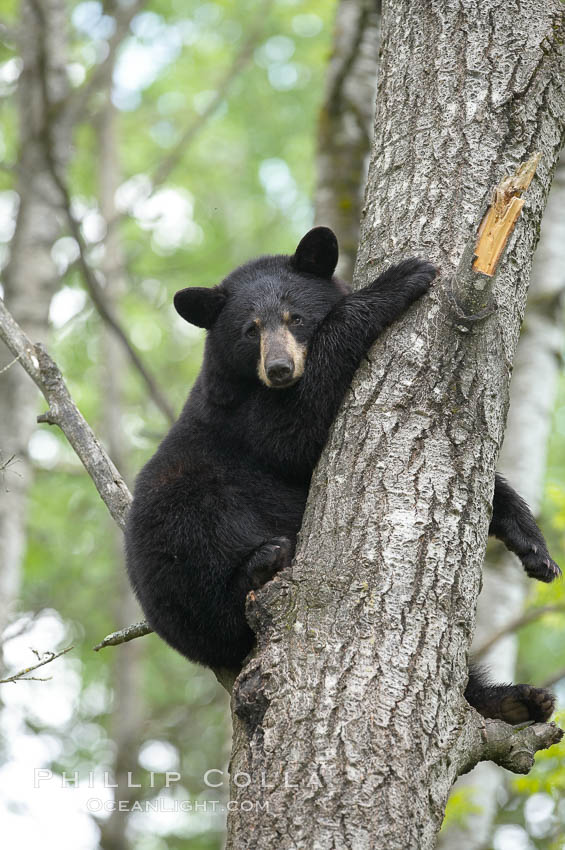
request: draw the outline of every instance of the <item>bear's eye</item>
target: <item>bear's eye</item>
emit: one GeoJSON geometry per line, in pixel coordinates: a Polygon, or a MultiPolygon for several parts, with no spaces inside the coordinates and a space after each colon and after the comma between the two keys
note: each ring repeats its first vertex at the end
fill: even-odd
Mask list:
{"type": "Polygon", "coordinates": [[[257,325],[253,323],[253,324],[248,327],[245,331],[245,336],[248,338],[252,339],[257,337],[258,335],[258,329],[257,325]]]}
{"type": "Polygon", "coordinates": [[[303,318],[299,315],[295,314],[291,316],[291,325],[295,326],[299,326],[303,324],[303,318]]]}

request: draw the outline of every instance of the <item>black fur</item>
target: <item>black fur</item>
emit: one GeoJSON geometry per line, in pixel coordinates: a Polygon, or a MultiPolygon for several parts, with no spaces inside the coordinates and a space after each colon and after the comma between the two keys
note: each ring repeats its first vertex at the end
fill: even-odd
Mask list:
{"type": "MultiPolygon", "coordinates": [[[[175,295],[175,307],[186,320],[208,329],[203,367],[177,422],[138,476],[126,534],[127,565],[131,581],[151,627],[186,658],[211,666],[238,669],[253,645],[253,634],[245,618],[245,596],[291,562],[311,476],[343,397],[360,362],[378,335],[427,291],[436,273],[433,265],[413,257],[389,268],[367,287],[352,293],[333,274],[338,255],[335,235],[326,228],[316,228],[304,237],[293,256],[263,256],[236,269],[218,287],[185,289],[175,295]],[[272,364],[266,363],[262,381],[257,363],[265,349],[258,336],[278,333],[277,363],[281,363],[281,339],[287,343],[287,361],[295,371],[282,389],[265,384],[272,364]],[[303,373],[298,370],[303,353],[303,373]]],[[[530,574],[548,581],[557,574],[540,532],[523,501],[498,477],[492,530],[519,554],[530,574]]]]}
{"type": "Polygon", "coordinates": [[[552,714],[555,702],[554,695],[546,689],[538,688],[525,684],[512,685],[506,684],[493,684],[489,681],[487,672],[471,664],[468,682],[465,692],[465,696],[470,705],[486,718],[499,719],[511,724],[517,724],[529,721],[546,722],[552,714]]]}
{"type": "Polygon", "coordinates": [[[545,540],[527,504],[498,473],[495,480],[492,517],[488,533],[500,539],[508,549],[518,555],[528,576],[544,582],[550,582],[561,574],[560,568],[550,557],[545,540]]]}

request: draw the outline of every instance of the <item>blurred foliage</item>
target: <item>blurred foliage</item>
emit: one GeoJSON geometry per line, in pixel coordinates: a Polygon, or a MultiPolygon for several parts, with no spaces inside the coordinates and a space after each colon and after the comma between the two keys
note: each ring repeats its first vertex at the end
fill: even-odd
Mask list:
{"type": "MultiPolygon", "coordinates": [[[[528,775],[517,777],[507,772],[508,781],[498,797],[492,848],[496,850],[562,850],[565,846],[565,738],[560,744],[536,754],[534,767],[528,775]]],[[[518,631],[519,647],[516,681],[530,682],[539,686],[549,686],[555,691],[559,707],[565,705],[565,582],[560,580],[548,585],[537,582],[530,585],[527,610],[549,605],[563,605],[563,611],[545,614],[518,631]]],[[[561,376],[549,443],[545,495],[540,522],[552,553],[561,566],[565,568],[565,376],[561,376]]],[[[469,825],[471,815],[479,810],[475,801],[472,785],[454,791],[450,796],[442,830],[469,825]]],[[[559,710],[553,719],[565,729],[565,712],[559,710]]]]}
{"type": "MultiPolygon", "coordinates": [[[[116,196],[118,218],[109,224],[118,231],[126,282],[116,304],[122,321],[178,413],[198,372],[204,334],[184,323],[171,308],[174,291],[190,284],[215,284],[238,263],[262,253],[291,252],[311,222],[316,126],[332,32],[335,3],[289,0],[260,3],[153,0],[135,17],[117,56],[111,96],[117,112],[121,184],[116,196]],[[200,118],[254,32],[257,37],[242,68],[234,74],[216,111],[203,123],[200,118]],[[155,175],[188,128],[202,124],[164,181],[154,186],[155,175]]],[[[109,632],[127,624],[115,609],[123,563],[116,562],[110,519],[90,480],[58,430],[42,426],[29,444],[36,474],[32,490],[20,617],[13,626],[18,630],[28,614],[37,614],[28,631],[7,644],[7,659],[15,665],[21,655],[9,647],[32,645],[41,652],[74,643],[74,651],[48,668],[52,682],[19,683],[17,699],[8,695],[5,706],[46,749],[40,764],[61,772],[113,769],[112,716],[118,646],[95,654],[91,647],[109,632]],[[50,694],[55,702],[66,697],[66,709],[52,720],[47,710],[50,694]]],[[[181,774],[180,786],[169,796],[226,801],[227,787],[207,788],[202,778],[208,768],[225,771],[230,748],[228,698],[209,671],[191,665],[151,634],[143,640],[140,701],[144,711],[140,761],[131,767],[147,799],[163,793],[163,769],[155,768],[155,790],[150,789],[151,752],[170,755],[171,768],[181,774]]],[[[62,369],[74,399],[98,435],[103,433],[103,340],[100,320],[85,294],[74,242],[64,229],[52,250],[61,274],[61,289],[52,301],[50,350],[62,369]]],[[[105,96],[95,94],[74,133],[68,181],[92,266],[100,266],[107,224],[100,220],[98,122],[105,96]]],[[[15,96],[21,61],[9,36],[0,32],[0,156],[6,168],[0,168],[0,264],[5,262],[13,228],[15,173],[18,155],[18,123],[15,96]]],[[[158,818],[130,816],[129,835],[141,850],[215,850],[221,846],[224,812],[158,818]]],[[[69,2],[69,77],[74,88],[84,85],[105,53],[114,25],[112,3],[69,2]]],[[[135,372],[127,367],[121,425],[129,447],[128,468],[135,472],[153,452],[168,427],[135,372]]],[[[9,29],[17,23],[18,3],[2,1],[1,17],[9,29]]],[[[9,492],[11,475],[18,475],[17,462],[4,471],[1,485],[9,492]]]]}
{"type": "Polygon", "coordinates": [[[455,827],[464,828],[470,815],[481,810],[474,801],[474,792],[472,787],[465,786],[456,789],[450,794],[446,808],[442,825],[442,830],[447,830],[455,827]]]}

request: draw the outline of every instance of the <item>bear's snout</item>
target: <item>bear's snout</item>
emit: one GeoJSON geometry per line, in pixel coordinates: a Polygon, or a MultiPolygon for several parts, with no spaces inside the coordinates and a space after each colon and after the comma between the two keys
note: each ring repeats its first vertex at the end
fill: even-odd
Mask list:
{"type": "Polygon", "coordinates": [[[294,361],[291,359],[277,359],[266,364],[266,372],[269,382],[276,387],[281,387],[286,385],[294,379],[294,361]]]}
{"type": "Polygon", "coordinates": [[[288,387],[295,383],[303,374],[306,354],[306,346],[298,342],[286,325],[282,324],[274,328],[267,328],[261,331],[260,359],[258,365],[258,374],[260,379],[267,387],[280,389],[288,387]]]}

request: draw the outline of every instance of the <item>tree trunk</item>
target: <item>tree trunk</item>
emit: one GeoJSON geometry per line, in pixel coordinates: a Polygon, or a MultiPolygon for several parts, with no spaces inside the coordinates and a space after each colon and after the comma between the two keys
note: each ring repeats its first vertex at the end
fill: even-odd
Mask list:
{"type": "Polygon", "coordinates": [[[233,806],[228,819],[228,848],[374,848],[433,848],[449,790],[457,775],[487,757],[514,769],[528,769],[518,757],[527,730],[508,736],[506,724],[480,719],[462,698],[492,498],[494,471],[503,434],[511,367],[524,308],[531,260],[540,220],[565,127],[561,6],[557,1],[499,7],[491,0],[433,6],[403,2],[383,4],[381,65],[373,148],[355,284],[364,286],[387,264],[415,252],[436,261],[443,274],[431,293],[380,339],[357,374],[313,478],[292,576],[272,581],[250,605],[250,619],[258,633],[258,650],[234,687],[234,744],[231,769],[233,806]],[[463,288],[469,269],[457,267],[499,180],[537,150],[544,154],[492,289],[497,308],[479,321],[474,305],[480,296],[463,288]]]}
{"type": "MultiPolygon", "coordinates": [[[[540,241],[534,256],[526,313],[515,358],[506,431],[498,467],[537,514],[542,500],[547,448],[560,368],[560,360],[564,339],[562,298],[565,290],[565,159],[562,155],[555,175],[542,224],[540,241]]],[[[522,611],[529,584],[516,558],[497,542],[490,547],[483,571],[483,584],[477,608],[477,626],[471,651],[481,646],[522,611]]],[[[440,844],[442,850],[477,850],[488,846],[493,822],[497,808],[497,790],[506,780],[505,774],[491,763],[483,763],[458,781],[457,786],[472,789],[472,803],[481,810],[469,815],[465,827],[452,827],[443,834],[440,844]]],[[[517,638],[514,632],[496,642],[481,659],[497,681],[512,681],[515,673],[517,638]]]]}
{"type": "MultiPolygon", "coordinates": [[[[142,736],[143,705],[141,675],[144,642],[135,640],[125,644],[112,658],[112,688],[114,696],[110,721],[110,736],[114,745],[112,772],[113,780],[118,786],[117,796],[131,808],[140,793],[127,778],[137,763],[142,736]]],[[[104,293],[113,310],[116,300],[125,289],[123,252],[117,228],[109,226],[117,217],[114,199],[120,180],[116,125],[116,110],[110,99],[111,73],[106,81],[105,102],[99,113],[97,124],[99,153],[99,188],[100,210],[108,227],[101,268],[105,283],[104,293]]],[[[100,339],[103,393],[103,436],[110,456],[127,482],[129,477],[128,448],[122,425],[124,406],[124,384],[129,363],[123,346],[111,328],[102,321],[100,339]]],[[[116,582],[113,610],[116,626],[141,619],[139,606],[131,590],[126,572],[121,566],[123,559],[123,534],[108,514],[106,520],[114,554],[116,582]]],[[[100,847],[104,850],[127,850],[131,846],[128,836],[129,813],[115,809],[100,825],[100,847]]]]}
{"type": "Polygon", "coordinates": [[[340,256],[337,273],[349,282],[352,277],[359,237],[359,224],[373,124],[380,22],[380,0],[341,0],[337,8],[333,49],[328,68],[325,97],[320,113],[316,162],[317,178],[315,197],[315,223],[331,227],[338,236],[340,247],[340,256]]]}
{"type": "MultiPolygon", "coordinates": [[[[45,341],[50,301],[59,284],[57,271],[51,255],[51,247],[61,231],[62,217],[59,213],[60,193],[52,177],[50,155],[62,167],[68,158],[70,135],[68,125],[55,108],[49,112],[47,101],[53,106],[61,103],[67,92],[66,53],[66,4],[60,0],[46,0],[40,5],[29,0],[23,0],[21,7],[21,25],[18,32],[23,66],[18,85],[18,102],[20,137],[16,189],[20,199],[9,262],[3,274],[4,300],[16,319],[34,341],[45,341]]],[[[4,346],[0,352],[0,449],[2,462],[13,459],[4,473],[0,503],[0,634],[10,618],[12,607],[19,593],[22,561],[24,556],[27,495],[32,477],[27,448],[34,429],[37,391],[22,369],[9,366],[13,358],[4,346]]]]}

